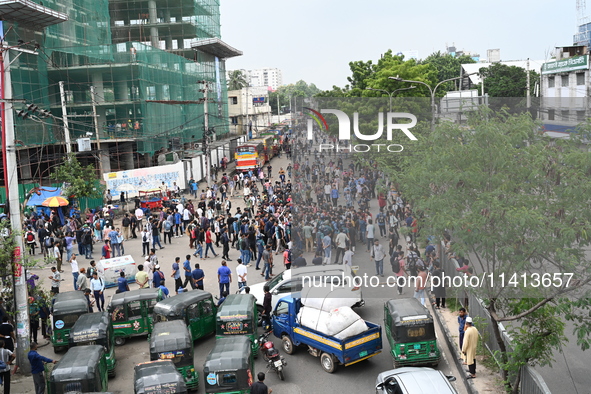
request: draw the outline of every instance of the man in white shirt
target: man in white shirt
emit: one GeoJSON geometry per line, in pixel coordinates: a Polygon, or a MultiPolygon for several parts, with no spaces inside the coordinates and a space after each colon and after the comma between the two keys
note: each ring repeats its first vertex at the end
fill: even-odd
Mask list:
{"type": "Polygon", "coordinates": [[[54,295],[59,293],[59,288],[61,284],[61,280],[62,281],[60,272],[55,268],[57,267],[52,267],[51,270],[52,275],[48,277],[51,281],[51,291],[54,295]]]}
{"type": "Polygon", "coordinates": [[[376,268],[376,275],[384,277],[383,270],[383,261],[386,255],[386,254],[383,247],[379,242],[380,241],[376,240],[375,239],[371,255],[371,260],[372,258],[375,262],[376,268]]]}
{"type": "Polygon", "coordinates": [[[93,277],[90,282],[90,288],[93,293],[97,305],[98,311],[104,311],[104,291],[105,287],[103,279],[98,277],[98,272],[94,272],[93,277]]]}
{"type": "Polygon", "coordinates": [[[350,249],[349,247],[346,247],[346,250],[344,254],[343,260],[343,264],[346,265],[352,266],[352,257],[354,254],[350,249]]]}
{"type": "Polygon", "coordinates": [[[72,256],[70,260],[70,262],[72,273],[74,280],[74,289],[79,291],[78,287],[77,282],[79,274],[79,268],[78,263],[76,259],[76,254],[72,254],[72,256]]]}
{"type": "Polygon", "coordinates": [[[0,375],[3,383],[4,389],[4,393],[10,393],[10,381],[11,375],[10,364],[15,360],[16,356],[13,352],[5,348],[5,344],[4,340],[0,340],[0,359],[5,363],[6,367],[4,370],[0,370],[0,375]]]}
{"type": "Polygon", "coordinates": [[[348,238],[349,237],[345,234],[344,229],[341,229],[335,239],[335,243],[337,247],[336,255],[335,259],[334,264],[340,264],[340,257],[344,255],[347,244],[348,238]]]}
{"type": "Polygon", "coordinates": [[[375,227],[373,223],[372,219],[368,219],[367,223],[366,231],[367,247],[367,251],[370,252],[370,248],[372,247],[375,236],[375,227]]]}
{"type": "Polygon", "coordinates": [[[239,258],[237,259],[238,265],[236,269],[236,272],[238,280],[238,284],[239,290],[243,287],[247,287],[247,266],[243,264],[242,265],[242,260],[239,258]]]}

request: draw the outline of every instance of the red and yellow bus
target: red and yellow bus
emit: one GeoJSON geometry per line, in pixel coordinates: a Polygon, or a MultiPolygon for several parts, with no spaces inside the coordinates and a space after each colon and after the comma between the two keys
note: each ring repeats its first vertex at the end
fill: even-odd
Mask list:
{"type": "Polygon", "coordinates": [[[248,141],[238,146],[235,151],[236,169],[238,171],[246,171],[260,167],[261,167],[273,157],[275,153],[273,147],[274,144],[273,137],[269,135],[270,136],[262,136],[259,138],[248,141]]]}

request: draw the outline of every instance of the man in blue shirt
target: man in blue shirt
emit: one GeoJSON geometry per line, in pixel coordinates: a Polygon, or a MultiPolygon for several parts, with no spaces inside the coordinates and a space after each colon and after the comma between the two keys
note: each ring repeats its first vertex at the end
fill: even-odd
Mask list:
{"type": "Polygon", "coordinates": [[[192,277],[193,281],[194,289],[197,288],[197,289],[204,290],[204,272],[201,268],[200,270],[200,265],[196,262],[195,267],[195,268],[192,272],[192,277]]]}
{"type": "Polygon", "coordinates": [[[177,295],[179,293],[179,289],[182,288],[182,281],[180,278],[180,266],[179,268],[180,257],[176,257],[175,260],[176,261],[172,264],[172,268],[173,272],[171,276],[175,281],[175,291],[177,295]]]}
{"type": "Polygon", "coordinates": [[[221,265],[218,269],[218,278],[220,293],[220,298],[225,290],[228,295],[230,291],[230,284],[232,280],[231,275],[231,271],[229,267],[228,269],[227,264],[225,260],[222,260],[221,265]]]}
{"type": "Polygon", "coordinates": [[[154,268],[153,277],[153,286],[154,288],[158,288],[162,285],[164,284],[164,276],[160,270],[160,266],[156,265],[154,268]]]}
{"type": "Polygon", "coordinates": [[[35,389],[35,394],[45,394],[44,363],[57,363],[57,361],[50,359],[40,355],[37,351],[38,345],[33,341],[30,345],[30,350],[28,354],[28,359],[31,365],[31,371],[33,378],[35,389]]]}
{"type": "Polygon", "coordinates": [[[187,284],[190,283],[193,290],[195,287],[192,278],[192,274],[190,262],[191,256],[190,254],[186,254],[186,259],[183,263],[183,267],[185,279],[184,282],[182,286],[183,288],[187,288],[187,284]]]}
{"type": "Polygon", "coordinates": [[[128,283],[127,280],[125,276],[125,272],[121,271],[123,272],[120,272],[120,276],[117,280],[117,287],[118,285],[117,293],[121,293],[124,292],[129,291],[128,283]]]}
{"type": "Polygon", "coordinates": [[[159,298],[165,299],[163,298],[168,298],[169,294],[169,290],[164,286],[164,282],[162,282],[162,284],[158,287],[160,294],[161,292],[161,297],[159,298]]]}
{"type": "Polygon", "coordinates": [[[465,332],[464,333],[465,327],[466,319],[468,316],[466,309],[462,307],[462,308],[459,309],[459,314],[457,318],[457,319],[459,326],[459,341],[460,349],[462,349],[464,336],[465,332]]]}

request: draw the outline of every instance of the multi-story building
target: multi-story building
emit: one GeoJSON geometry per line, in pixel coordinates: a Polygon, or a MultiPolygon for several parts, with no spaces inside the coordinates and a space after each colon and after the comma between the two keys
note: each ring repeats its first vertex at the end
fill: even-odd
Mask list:
{"type": "Polygon", "coordinates": [[[228,109],[231,126],[237,134],[244,131],[248,134],[252,132],[251,136],[256,136],[258,132],[267,127],[271,122],[271,107],[269,103],[269,97],[267,88],[263,87],[246,87],[239,90],[228,91],[228,109]]]}
{"type": "Polygon", "coordinates": [[[577,124],[584,122],[590,115],[588,107],[588,99],[591,93],[591,81],[589,55],[588,46],[578,46],[556,47],[554,59],[543,64],[541,71],[541,106],[540,117],[543,121],[546,131],[553,135],[559,136],[574,130],[577,124]]]}
{"type": "Polygon", "coordinates": [[[277,90],[277,88],[283,85],[282,74],[281,70],[277,68],[264,68],[260,69],[249,70],[241,69],[247,81],[249,86],[254,87],[263,87],[271,91],[277,90]]]}
{"type": "Polygon", "coordinates": [[[4,22],[5,41],[14,45],[20,40],[37,44],[39,55],[23,54],[14,61],[12,68],[13,98],[25,100],[51,112],[54,117],[43,119],[33,116],[25,120],[17,119],[15,129],[17,139],[24,142],[19,150],[20,178],[26,182],[46,178],[55,164],[61,162],[65,149],[65,131],[63,119],[67,114],[71,141],[88,136],[92,138],[92,152],[77,155],[83,163],[99,161],[104,172],[154,164],[154,154],[174,146],[177,150],[203,139],[205,106],[207,105],[209,125],[219,137],[229,132],[225,75],[225,59],[242,54],[220,40],[219,0],[43,0],[44,6],[68,14],[68,21],[38,30],[4,22]],[[61,81],[66,113],[62,111],[61,81]],[[93,110],[97,113],[98,122],[94,122],[93,110]]]}

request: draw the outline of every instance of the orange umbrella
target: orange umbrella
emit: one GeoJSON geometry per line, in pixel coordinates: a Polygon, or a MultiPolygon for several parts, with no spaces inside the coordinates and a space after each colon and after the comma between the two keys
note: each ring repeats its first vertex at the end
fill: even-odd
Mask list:
{"type": "Polygon", "coordinates": [[[62,197],[58,196],[53,196],[55,197],[50,197],[45,200],[41,205],[49,207],[54,207],[65,206],[69,205],[69,201],[66,199],[62,197]]]}

